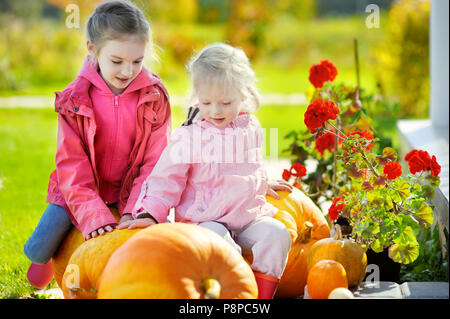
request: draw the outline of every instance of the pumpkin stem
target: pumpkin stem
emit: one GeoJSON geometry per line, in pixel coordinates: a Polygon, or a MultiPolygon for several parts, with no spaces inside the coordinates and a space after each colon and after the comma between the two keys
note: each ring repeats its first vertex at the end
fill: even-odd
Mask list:
{"type": "Polygon", "coordinates": [[[304,243],[308,242],[309,241],[311,237],[311,233],[313,226],[313,225],[311,222],[307,221],[303,224],[303,227],[299,233],[298,234],[298,238],[299,242],[304,243]]]}
{"type": "Polygon", "coordinates": [[[341,227],[339,224],[335,224],[334,227],[335,231],[334,238],[336,240],[341,240],[343,239],[341,227]]]}
{"type": "Polygon", "coordinates": [[[216,279],[212,278],[209,278],[202,281],[202,285],[201,286],[204,292],[204,298],[207,299],[218,299],[220,295],[221,288],[220,284],[216,279]]]}

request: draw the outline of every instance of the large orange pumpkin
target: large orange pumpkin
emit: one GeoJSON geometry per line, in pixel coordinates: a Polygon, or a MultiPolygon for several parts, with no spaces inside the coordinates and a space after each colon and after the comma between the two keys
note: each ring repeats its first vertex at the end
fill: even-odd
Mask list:
{"type": "MultiPolygon", "coordinates": [[[[62,288],[62,279],[67,265],[69,260],[73,253],[79,246],[85,242],[84,238],[80,231],[73,226],[66,237],[60,245],[56,253],[53,257],[53,262],[52,260],[54,276],[55,280],[60,288],[62,288]]],[[[120,214],[116,208],[113,207],[109,209],[118,222],[120,218],[120,214]]]]}
{"type": "Polygon", "coordinates": [[[277,200],[270,196],[267,196],[267,200],[280,210],[274,217],[286,226],[292,238],[292,245],[288,257],[288,261],[276,292],[275,298],[294,298],[303,293],[307,278],[307,265],[306,261],[308,252],[311,246],[318,240],[330,236],[329,227],[327,222],[322,212],[309,197],[300,190],[295,187],[291,193],[284,191],[279,191],[280,199],[277,200]]]}
{"type": "Polygon", "coordinates": [[[342,236],[339,225],[335,225],[335,233],[334,238],[325,238],[318,241],[311,247],[307,257],[307,262],[308,270],[312,268],[319,260],[328,259],[334,260],[342,264],[346,271],[349,287],[357,286],[363,279],[366,273],[367,257],[362,247],[351,239],[343,239],[342,236]]]}
{"type": "Polygon", "coordinates": [[[309,296],[313,299],[327,299],[329,295],[334,289],[339,288],[348,288],[348,282],[345,269],[341,264],[333,260],[324,259],[318,262],[309,270],[307,278],[307,284],[309,296]]]}
{"type": "Polygon", "coordinates": [[[127,229],[116,230],[112,232],[96,237],[85,242],[76,249],[69,260],[62,281],[62,291],[66,299],[95,299],[97,295],[99,280],[105,266],[108,260],[115,250],[119,247],[131,237],[143,229],[135,229],[131,230],[127,229]]]}
{"type": "Polygon", "coordinates": [[[257,298],[257,286],[252,270],[237,251],[222,238],[212,231],[196,225],[179,223],[163,223],[146,228],[131,238],[114,252],[105,267],[99,283],[98,298],[116,298],[120,299],[135,298],[163,298],[167,299],[206,298],[257,298]]]}

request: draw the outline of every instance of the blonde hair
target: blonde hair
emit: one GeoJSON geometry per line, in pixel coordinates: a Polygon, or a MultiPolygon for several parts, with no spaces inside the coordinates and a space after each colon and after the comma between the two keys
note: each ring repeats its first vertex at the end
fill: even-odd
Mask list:
{"type": "Polygon", "coordinates": [[[113,0],[104,2],[98,5],[87,21],[86,28],[86,38],[94,44],[94,54],[96,58],[100,50],[107,40],[118,40],[126,38],[128,36],[136,36],[141,40],[150,45],[149,50],[152,57],[157,60],[156,54],[153,46],[151,30],[149,24],[142,11],[133,4],[124,0],[113,0]]]}
{"type": "Polygon", "coordinates": [[[226,89],[235,89],[239,90],[244,99],[241,110],[247,112],[255,112],[260,106],[260,98],[255,85],[255,74],[246,55],[242,49],[233,47],[227,44],[221,43],[214,43],[204,48],[190,60],[187,66],[188,71],[191,75],[192,83],[192,92],[188,102],[190,105],[198,100],[197,94],[199,85],[206,83],[220,86],[226,89]]]}

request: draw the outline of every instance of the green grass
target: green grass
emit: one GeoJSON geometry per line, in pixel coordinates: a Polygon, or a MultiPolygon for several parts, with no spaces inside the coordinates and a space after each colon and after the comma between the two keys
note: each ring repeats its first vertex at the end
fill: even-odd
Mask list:
{"type": "Polygon", "coordinates": [[[56,125],[54,112],[30,110],[10,109],[0,111],[2,122],[0,129],[0,179],[1,183],[0,194],[0,278],[0,297],[14,298],[33,291],[26,279],[26,270],[30,263],[23,253],[23,246],[33,230],[41,214],[46,206],[45,202],[48,178],[52,168],[56,144],[56,125]]]}

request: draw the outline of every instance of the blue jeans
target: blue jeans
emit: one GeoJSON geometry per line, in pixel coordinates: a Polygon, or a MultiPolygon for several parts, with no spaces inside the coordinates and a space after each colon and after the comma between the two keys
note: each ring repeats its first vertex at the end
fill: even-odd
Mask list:
{"type": "Polygon", "coordinates": [[[38,224],[33,233],[24,246],[24,253],[34,264],[44,264],[48,262],[56,252],[60,244],[64,239],[72,227],[72,223],[66,211],[60,206],[52,204],[49,204],[47,208],[44,212],[38,224]]]}

